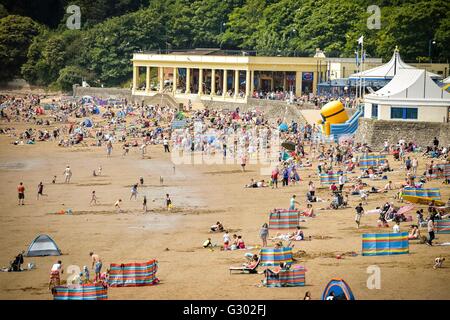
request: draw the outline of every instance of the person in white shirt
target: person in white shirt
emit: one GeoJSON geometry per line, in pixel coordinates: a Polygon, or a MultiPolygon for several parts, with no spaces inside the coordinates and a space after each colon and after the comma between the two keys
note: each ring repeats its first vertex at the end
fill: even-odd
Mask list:
{"type": "Polygon", "coordinates": [[[343,174],[341,172],[341,175],[340,175],[338,180],[339,184],[339,189],[341,192],[343,188],[345,183],[345,178],[343,174]]]}
{"type": "Polygon", "coordinates": [[[64,171],[65,179],[65,183],[70,183],[70,181],[72,174],[71,169],[69,165],[67,165],[66,169],[64,171]]]}
{"type": "Polygon", "coordinates": [[[394,226],[393,227],[393,233],[398,233],[400,232],[400,228],[399,223],[400,222],[396,221],[394,226]]]}

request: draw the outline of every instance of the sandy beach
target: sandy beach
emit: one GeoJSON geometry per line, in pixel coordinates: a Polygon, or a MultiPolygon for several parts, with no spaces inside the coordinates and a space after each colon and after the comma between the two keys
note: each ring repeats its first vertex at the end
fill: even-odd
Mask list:
{"type": "MultiPolygon", "coordinates": [[[[296,194],[302,208],[306,207],[307,181],[312,180],[319,186],[315,162],[312,168],[299,170],[301,181],[299,185],[277,188],[244,188],[251,178],[268,180],[271,176],[260,176],[261,165],[249,165],[246,172],[241,172],[239,165],[176,165],[174,170],[169,154],[164,152],[162,145],[148,146],[146,156],[143,160],[138,148],[132,148],[127,156],[123,157],[120,144],[115,144],[111,158],[107,158],[105,147],[77,146],[66,148],[58,147],[54,141],[39,142],[34,145],[12,145],[13,138],[4,135],[0,137],[0,223],[0,265],[4,267],[39,234],[48,234],[53,238],[63,253],[61,257],[47,257],[25,258],[25,265],[32,261],[37,267],[29,272],[0,272],[0,299],[53,299],[48,287],[49,269],[60,258],[65,268],[71,265],[90,266],[90,250],[100,254],[105,268],[111,263],[144,262],[154,258],[158,260],[160,283],[156,286],[132,288],[109,288],[108,299],[301,299],[310,290],[313,299],[319,299],[325,286],[332,277],[344,278],[351,288],[357,299],[450,299],[450,267],[448,263],[438,270],[432,269],[435,257],[441,256],[448,257],[449,246],[427,246],[416,241],[410,241],[410,253],[405,255],[361,257],[361,234],[369,232],[392,232],[392,226],[385,230],[377,228],[377,215],[363,215],[361,229],[356,228],[354,220],[354,208],[359,202],[359,196],[350,196],[350,208],[337,210],[318,210],[327,206],[331,197],[327,188],[318,188],[317,195],[327,202],[313,204],[318,216],[301,223],[305,236],[312,236],[312,241],[296,241],[293,250],[296,263],[306,267],[306,286],[290,288],[261,288],[262,274],[242,275],[230,275],[228,267],[244,263],[244,252],[258,253],[258,247],[252,250],[221,251],[218,246],[212,250],[202,248],[202,244],[209,236],[215,244],[222,245],[222,233],[210,233],[208,227],[220,220],[231,233],[241,234],[248,246],[261,246],[259,230],[272,208],[287,208],[291,195],[296,194]],[[381,289],[367,289],[368,269],[372,264],[381,268],[381,289]],[[131,186],[138,181],[141,175],[144,179],[144,186],[139,188],[138,200],[129,200],[131,186]],[[25,206],[18,206],[16,187],[23,180],[26,190],[25,206]],[[70,184],[63,184],[63,172],[66,165],[71,165],[73,174],[70,184]],[[166,192],[171,195],[174,207],[170,212],[165,211],[164,200],[166,192]],[[41,180],[45,186],[44,193],[49,196],[36,200],[37,186],[41,180]],[[113,203],[119,198],[123,198],[122,213],[116,213],[113,203]],[[142,195],[147,195],[149,212],[142,213],[142,195]],[[95,189],[99,204],[90,206],[90,194],[95,189]],[[99,167],[103,168],[101,176],[94,177],[91,172],[99,167]],[[71,208],[73,215],[56,213],[71,208]],[[344,254],[353,251],[359,254],[355,258],[344,254]],[[56,184],[51,183],[53,175],[57,176],[56,184]],[[160,185],[160,176],[165,180],[160,185]],[[338,260],[335,255],[344,255],[338,260]]],[[[395,190],[385,194],[371,195],[365,208],[369,210],[382,205],[386,200],[397,202],[393,199],[395,190]]],[[[396,170],[388,176],[397,184],[404,179],[404,171],[399,169],[400,164],[389,157],[390,164],[396,170]]],[[[443,200],[449,199],[450,189],[438,180],[427,183],[427,187],[440,187],[443,200]]],[[[13,126],[19,131],[35,125],[3,122],[0,127],[13,126]]],[[[450,235],[437,235],[436,244],[450,241],[450,235]]],[[[419,157],[419,172],[425,171],[425,159],[419,157]]],[[[407,231],[411,222],[401,223],[401,231],[407,231]]],[[[383,187],[384,181],[371,181],[370,185],[383,187]]],[[[426,234],[426,228],[422,228],[422,234],[426,234]]]]}

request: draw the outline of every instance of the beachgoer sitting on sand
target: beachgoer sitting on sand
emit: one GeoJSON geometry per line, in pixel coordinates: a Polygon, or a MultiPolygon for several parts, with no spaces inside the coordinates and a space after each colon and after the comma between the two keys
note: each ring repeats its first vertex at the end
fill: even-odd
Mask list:
{"type": "Polygon", "coordinates": [[[223,225],[218,221],[217,220],[216,224],[212,225],[211,227],[211,231],[214,232],[222,232],[224,229],[223,225]]]}
{"type": "Polygon", "coordinates": [[[389,181],[385,186],[384,185],[383,192],[388,192],[390,190],[394,190],[395,187],[394,186],[392,182],[393,181],[389,181]]]}
{"type": "Polygon", "coordinates": [[[211,240],[211,238],[208,238],[203,244],[203,248],[212,247],[213,247],[211,240]]]}
{"type": "Polygon", "coordinates": [[[24,263],[23,253],[24,255],[25,251],[23,251],[17,255],[14,260],[13,262],[12,260],[10,267],[8,271],[12,271],[16,272],[18,271],[22,271],[21,265],[24,263]]]}
{"type": "Polygon", "coordinates": [[[312,204],[308,203],[307,206],[307,208],[304,213],[304,216],[309,217],[313,217],[315,216],[313,206],[312,208],[312,204]]]}
{"type": "Polygon", "coordinates": [[[234,250],[238,249],[238,243],[237,245],[238,240],[238,236],[235,234],[233,234],[232,238],[231,245],[230,249],[233,250],[234,250]]]}
{"type": "Polygon", "coordinates": [[[408,239],[411,240],[416,240],[420,238],[420,231],[417,225],[411,225],[410,230],[408,235],[408,239]]]}
{"type": "Polygon", "coordinates": [[[239,235],[237,241],[237,249],[245,249],[245,244],[242,238],[243,237],[239,235]]]}

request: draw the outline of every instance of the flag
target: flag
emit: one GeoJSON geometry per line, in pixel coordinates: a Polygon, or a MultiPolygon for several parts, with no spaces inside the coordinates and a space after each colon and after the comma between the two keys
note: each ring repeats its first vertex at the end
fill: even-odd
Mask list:
{"type": "Polygon", "coordinates": [[[359,55],[357,51],[355,51],[356,65],[357,66],[359,66],[359,55]]]}
{"type": "Polygon", "coordinates": [[[358,40],[358,45],[363,44],[363,40],[364,36],[361,36],[358,40]]]}

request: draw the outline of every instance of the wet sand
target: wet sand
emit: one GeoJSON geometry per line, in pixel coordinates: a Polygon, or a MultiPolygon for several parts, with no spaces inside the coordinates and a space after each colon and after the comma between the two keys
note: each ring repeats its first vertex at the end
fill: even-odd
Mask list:
{"type": "MultiPolygon", "coordinates": [[[[89,251],[94,251],[102,257],[105,269],[110,263],[142,262],[154,258],[159,261],[158,276],[162,282],[157,286],[134,288],[110,288],[107,295],[111,299],[302,299],[306,291],[310,291],[313,299],[319,299],[326,284],[332,277],[343,277],[350,286],[357,299],[450,299],[450,247],[438,246],[431,247],[411,241],[409,255],[361,257],[361,234],[367,232],[391,232],[391,228],[384,230],[376,228],[377,215],[365,215],[362,219],[362,227],[357,231],[354,221],[354,209],[360,197],[350,196],[351,208],[334,211],[318,211],[329,202],[313,204],[318,216],[301,224],[306,237],[312,236],[312,241],[295,242],[294,253],[304,250],[306,255],[297,254],[297,263],[307,268],[305,287],[285,288],[272,288],[258,287],[264,275],[230,275],[227,267],[244,263],[244,251],[225,251],[202,249],[202,243],[209,237],[217,244],[222,244],[222,233],[209,233],[209,227],[218,220],[235,233],[241,234],[248,246],[260,245],[259,228],[264,222],[268,222],[268,213],[273,208],[287,207],[292,194],[296,194],[304,207],[309,176],[319,186],[314,169],[300,170],[302,181],[299,185],[276,189],[247,189],[243,187],[252,178],[261,178],[259,165],[248,165],[248,172],[242,173],[238,165],[177,165],[174,174],[169,155],[163,152],[163,146],[148,146],[146,159],[142,159],[138,148],[132,148],[128,156],[122,157],[121,145],[115,144],[112,158],[107,158],[105,148],[87,147],[59,148],[52,142],[39,142],[35,145],[15,146],[9,143],[14,139],[0,135],[0,258],[0,266],[6,266],[20,250],[26,250],[31,241],[40,233],[48,234],[55,240],[64,255],[60,257],[25,258],[25,265],[31,261],[38,267],[34,270],[17,273],[0,272],[0,299],[53,299],[47,288],[51,265],[60,258],[65,266],[74,265],[90,265],[89,251]],[[381,267],[381,290],[369,290],[366,285],[368,275],[366,271],[371,264],[381,267]],[[144,187],[139,189],[139,200],[129,200],[131,184],[138,182],[140,176],[144,177],[144,187]],[[18,206],[16,187],[21,180],[26,186],[26,206],[18,206]],[[63,184],[62,172],[69,163],[73,172],[71,184],[63,184]],[[171,212],[164,211],[164,195],[170,193],[175,209],[171,212]],[[443,268],[433,271],[434,258],[440,255],[447,257],[443,268]],[[37,185],[42,180],[46,197],[36,201],[37,185]],[[124,213],[116,213],[112,204],[122,197],[124,213]],[[91,190],[96,190],[99,205],[89,206],[91,190]],[[142,213],[142,194],[147,194],[149,213],[142,213]],[[336,254],[356,251],[359,256],[336,259],[336,254]],[[94,178],[92,173],[100,164],[103,168],[102,175],[94,178]],[[71,208],[74,215],[60,215],[55,213],[71,208]],[[50,184],[54,175],[58,176],[56,185],[50,184]],[[164,176],[164,186],[160,185],[159,176],[164,176]]],[[[388,194],[370,195],[366,210],[373,209],[388,200],[394,201],[392,191],[388,194]]],[[[440,187],[443,200],[449,198],[450,189],[434,180],[426,186],[440,187]]],[[[404,176],[397,171],[389,176],[398,185],[404,176]]],[[[327,189],[317,189],[319,198],[330,199],[327,189]]],[[[450,241],[450,235],[437,235],[436,243],[450,241]]],[[[419,158],[420,172],[425,167],[425,160],[419,158]]],[[[411,223],[401,223],[401,230],[406,231],[411,223]]],[[[381,187],[385,181],[377,181],[370,184],[381,187]]],[[[396,170],[400,164],[390,159],[391,164],[396,170]]],[[[13,124],[17,129],[24,126],[13,124]]]]}

